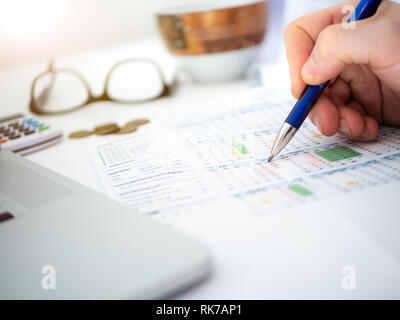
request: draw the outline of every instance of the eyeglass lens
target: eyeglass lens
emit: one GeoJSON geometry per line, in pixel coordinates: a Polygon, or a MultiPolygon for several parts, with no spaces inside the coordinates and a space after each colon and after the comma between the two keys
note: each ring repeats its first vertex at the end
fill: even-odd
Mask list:
{"type": "Polygon", "coordinates": [[[88,100],[88,92],[82,80],[74,74],[66,72],[47,72],[36,81],[33,91],[34,99],[37,107],[48,112],[55,112],[64,111],[83,104],[88,100]]]}

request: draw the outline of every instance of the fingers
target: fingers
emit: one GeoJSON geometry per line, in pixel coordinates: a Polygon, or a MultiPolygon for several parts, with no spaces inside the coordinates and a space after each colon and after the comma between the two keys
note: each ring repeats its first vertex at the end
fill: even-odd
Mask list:
{"type": "Polygon", "coordinates": [[[363,141],[371,141],[375,140],[378,135],[379,131],[379,126],[376,120],[375,119],[368,116],[366,116],[365,118],[364,116],[365,125],[363,133],[358,137],[354,140],[363,141]]]}
{"type": "Polygon", "coordinates": [[[363,131],[357,136],[351,135],[346,135],[345,133],[339,132],[342,136],[348,139],[356,141],[362,141],[366,142],[375,140],[378,134],[379,128],[377,121],[371,117],[365,116],[363,119],[364,123],[363,127],[363,131]]]}
{"type": "Polygon", "coordinates": [[[339,116],[339,127],[338,132],[350,138],[356,138],[363,134],[365,126],[364,118],[363,115],[354,109],[344,105],[338,106],[339,116]]]}
{"type": "Polygon", "coordinates": [[[378,80],[377,76],[384,80],[389,77],[387,70],[399,63],[400,42],[396,40],[400,35],[397,11],[393,10],[393,3],[386,1],[382,3],[376,15],[371,18],[356,22],[356,29],[344,28],[341,22],[343,18],[342,9],[345,4],[358,5],[358,0],[345,2],[333,7],[313,13],[297,20],[287,27],[284,34],[287,56],[290,68],[292,84],[292,94],[298,99],[307,84],[316,85],[332,79],[329,87],[314,107],[309,116],[312,121],[319,129],[322,134],[329,136],[338,133],[350,139],[362,141],[371,141],[375,139],[378,133],[378,125],[386,116],[382,110],[383,96],[380,91],[385,89],[378,80]]]}
{"type": "Polygon", "coordinates": [[[334,135],[338,131],[339,127],[339,113],[337,108],[335,104],[328,98],[326,94],[323,94],[318,101],[310,113],[309,116],[310,119],[323,135],[330,136],[334,135]]]}
{"type": "Polygon", "coordinates": [[[363,116],[366,116],[366,114],[365,110],[361,104],[354,100],[347,102],[347,106],[352,109],[353,109],[363,116]]]}
{"type": "Polygon", "coordinates": [[[356,101],[352,100],[346,105],[344,103],[339,97],[331,93],[329,98],[325,93],[320,99],[315,106],[309,116],[311,120],[318,128],[321,133],[327,136],[331,136],[338,133],[347,138],[359,141],[372,141],[376,139],[378,132],[378,124],[376,119],[365,115],[365,112],[362,106],[356,101]]]}
{"type": "Polygon", "coordinates": [[[345,67],[341,73],[340,76],[350,87],[352,99],[356,100],[362,105],[361,109],[363,109],[365,114],[377,120],[378,123],[383,123],[382,114],[382,98],[381,85],[377,77],[370,69],[370,68],[364,65],[357,65],[353,64],[345,67]]]}
{"type": "Polygon", "coordinates": [[[296,20],[285,28],[284,35],[287,58],[288,60],[292,82],[292,94],[298,99],[306,85],[302,78],[301,73],[302,68],[312,51],[315,43],[321,31],[325,29],[328,26],[341,21],[343,15],[342,12],[342,7],[347,4],[356,5],[358,1],[354,0],[351,0],[323,10],[312,13],[296,20]]]}
{"type": "Polygon", "coordinates": [[[342,79],[337,77],[336,81],[329,86],[330,90],[330,92],[334,95],[338,97],[345,103],[347,103],[350,99],[352,94],[349,85],[342,79]]]}
{"type": "Polygon", "coordinates": [[[371,68],[384,69],[389,67],[398,62],[398,51],[400,47],[397,40],[400,33],[395,26],[395,22],[388,18],[382,17],[382,14],[365,20],[357,21],[355,29],[350,29],[344,28],[342,24],[337,24],[329,25],[321,31],[309,58],[302,68],[301,74],[304,82],[313,85],[319,84],[329,80],[339,75],[345,66],[349,64],[368,64],[371,68]],[[385,39],[384,44],[382,40],[383,35],[385,39]]]}

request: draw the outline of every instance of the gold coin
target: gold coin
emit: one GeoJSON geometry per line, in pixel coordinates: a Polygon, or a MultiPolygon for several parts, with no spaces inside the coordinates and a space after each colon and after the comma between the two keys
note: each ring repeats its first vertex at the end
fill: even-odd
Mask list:
{"type": "Polygon", "coordinates": [[[131,133],[136,131],[138,127],[138,125],[132,123],[128,123],[117,131],[114,133],[119,134],[126,134],[131,133]]]}
{"type": "Polygon", "coordinates": [[[148,119],[136,119],[131,121],[130,120],[127,124],[127,125],[130,124],[134,124],[138,126],[146,124],[150,122],[150,120],[148,119]]]}
{"type": "Polygon", "coordinates": [[[118,131],[119,130],[119,126],[118,125],[114,123],[109,123],[111,124],[106,124],[95,127],[93,132],[97,135],[105,135],[113,133],[118,131]]]}
{"type": "Polygon", "coordinates": [[[78,130],[80,131],[73,132],[69,134],[69,138],[74,139],[76,139],[86,137],[92,135],[92,131],[84,130],[78,130]]]}

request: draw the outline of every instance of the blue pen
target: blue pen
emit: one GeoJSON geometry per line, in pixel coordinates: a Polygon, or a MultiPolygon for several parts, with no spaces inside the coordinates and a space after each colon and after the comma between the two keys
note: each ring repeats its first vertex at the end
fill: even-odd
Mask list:
{"type": "MultiPolygon", "coordinates": [[[[268,161],[269,162],[282,151],[294,136],[318,100],[329,83],[329,81],[322,84],[311,86],[307,86],[303,93],[284,122],[273,145],[268,161]]],[[[382,0],[361,0],[349,20],[349,22],[369,18],[375,14],[382,0]]]]}

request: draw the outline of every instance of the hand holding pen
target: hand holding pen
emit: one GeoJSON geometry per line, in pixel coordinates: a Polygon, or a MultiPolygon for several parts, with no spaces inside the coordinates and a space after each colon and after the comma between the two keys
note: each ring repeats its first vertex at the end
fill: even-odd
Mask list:
{"type": "Polygon", "coordinates": [[[305,16],[291,23],[284,32],[286,48],[292,83],[292,94],[299,100],[284,124],[276,140],[270,156],[270,160],[280,152],[293,137],[308,114],[311,120],[324,135],[331,136],[338,133],[350,139],[361,141],[372,141],[377,137],[379,125],[400,125],[400,5],[389,1],[362,0],[363,1],[346,1],[335,6],[305,16]],[[357,17],[354,29],[344,28],[342,22],[344,15],[341,9],[346,5],[357,6],[355,13],[357,17]]]}

